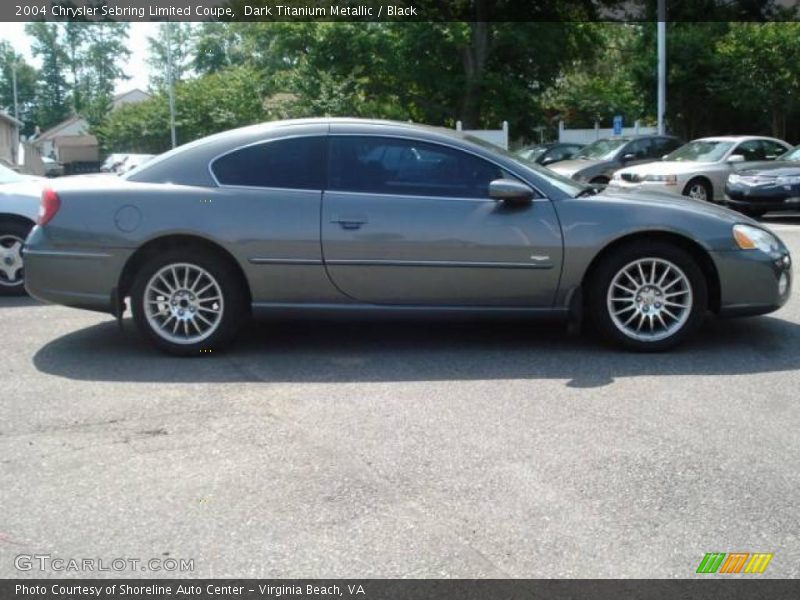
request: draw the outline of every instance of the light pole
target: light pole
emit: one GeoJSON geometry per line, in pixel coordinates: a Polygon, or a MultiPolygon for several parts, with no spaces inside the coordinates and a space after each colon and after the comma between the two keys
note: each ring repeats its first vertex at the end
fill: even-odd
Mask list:
{"type": "Polygon", "coordinates": [[[171,41],[171,22],[167,21],[166,24],[167,63],[167,76],[168,94],[170,117],[171,143],[172,148],[176,148],[175,107],[173,83],[173,67],[171,41]]]}
{"type": "Polygon", "coordinates": [[[15,52],[11,65],[12,69],[12,83],[13,95],[14,115],[15,119],[19,120],[18,99],[17,84],[17,68],[18,58],[15,52]]]}
{"type": "Polygon", "coordinates": [[[666,0],[658,0],[657,11],[657,44],[658,64],[657,73],[658,81],[657,104],[657,128],[659,134],[664,134],[664,122],[666,107],[666,5],[665,7],[666,0]]]}

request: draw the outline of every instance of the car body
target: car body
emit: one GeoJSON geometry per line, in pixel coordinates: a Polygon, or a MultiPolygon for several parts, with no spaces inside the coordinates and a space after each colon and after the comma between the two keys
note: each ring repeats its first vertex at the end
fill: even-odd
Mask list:
{"type": "Polygon", "coordinates": [[[600,139],[582,148],[572,159],[559,162],[551,167],[555,172],[579,182],[603,185],[608,184],[616,170],[626,166],[641,164],[654,161],[681,145],[680,140],[672,136],[662,135],[638,135],[636,136],[619,136],[600,139]]]}
{"type": "Polygon", "coordinates": [[[51,157],[41,157],[44,169],[44,173],[46,177],[56,177],[64,175],[65,170],[63,165],[51,157]]]}
{"type": "Polygon", "coordinates": [[[35,223],[39,208],[43,178],[37,176],[22,174],[0,164],[0,296],[9,295],[20,295],[25,294],[23,262],[21,251],[25,239],[35,223]]]}
{"type": "Polygon", "coordinates": [[[800,209],[800,146],[796,146],[773,161],[769,161],[736,165],[733,173],[729,175],[725,188],[725,201],[728,206],[752,216],[760,216],[768,212],[800,209]]]}
{"type": "Polygon", "coordinates": [[[662,161],[638,166],[627,167],[616,172],[609,185],[618,190],[638,190],[659,191],[688,196],[701,201],[724,202],[724,192],[726,180],[735,167],[751,162],[773,160],[791,148],[788,143],[774,138],[758,136],[716,136],[693,140],[665,157],[662,161]]]}
{"type": "Polygon", "coordinates": [[[551,164],[561,161],[570,159],[583,148],[584,144],[572,143],[545,143],[528,146],[517,151],[515,154],[524,160],[545,166],[551,164]]]}
{"type": "Polygon", "coordinates": [[[134,169],[155,157],[154,154],[115,153],[114,153],[108,156],[101,166],[100,171],[105,173],[124,174],[134,169]]]}
{"type": "Polygon", "coordinates": [[[724,208],[672,196],[663,201],[626,195],[603,195],[465,134],[405,123],[351,119],[306,119],[262,124],[211,136],[170,151],[121,178],[104,176],[63,178],[43,192],[40,223],[28,238],[25,249],[27,290],[41,300],[122,316],[128,297],[138,329],[156,346],[174,354],[197,355],[227,344],[250,313],[523,315],[575,319],[585,311],[608,338],[635,349],[664,350],[690,335],[708,311],[724,315],[762,314],[785,304],[791,289],[791,260],[783,242],[747,217],[724,208]],[[627,324],[620,321],[619,312],[633,315],[627,324]]]}

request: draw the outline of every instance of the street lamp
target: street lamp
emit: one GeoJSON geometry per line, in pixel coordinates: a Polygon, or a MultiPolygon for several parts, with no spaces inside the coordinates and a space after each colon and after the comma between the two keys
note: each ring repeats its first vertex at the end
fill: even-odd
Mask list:
{"type": "Polygon", "coordinates": [[[666,5],[665,7],[666,0],[658,0],[657,11],[657,39],[658,71],[657,75],[658,81],[657,104],[657,128],[659,134],[664,134],[664,120],[666,108],[666,5]]]}
{"type": "Polygon", "coordinates": [[[173,83],[173,69],[171,35],[171,22],[167,21],[166,24],[167,63],[167,76],[168,94],[170,117],[171,143],[172,148],[176,148],[175,107],[173,83]]]}

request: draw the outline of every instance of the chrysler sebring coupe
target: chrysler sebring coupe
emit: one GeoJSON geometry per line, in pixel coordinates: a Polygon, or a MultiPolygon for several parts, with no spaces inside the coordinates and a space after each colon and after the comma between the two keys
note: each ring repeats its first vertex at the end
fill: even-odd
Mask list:
{"type": "Polygon", "coordinates": [[[137,327],[156,347],[175,354],[196,355],[229,343],[250,314],[273,311],[362,312],[397,314],[539,315],[577,321],[583,314],[603,338],[637,350],[665,350],[690,336],[709,312],[724,316],[764,314],[785,304],[791,288],[791,261],[784,243],[753,220],[728,209],[683,198],[603,194],[460,133],[402,123],[345,119],[313,119],[262,124],[211,136],[172,150],[120,178],[89,177],[58,180],[43,191],[38,223],[25,243],[26,289],[37,298],[74,307],[107,312],[121,318],[129,303],[137,327]]]}

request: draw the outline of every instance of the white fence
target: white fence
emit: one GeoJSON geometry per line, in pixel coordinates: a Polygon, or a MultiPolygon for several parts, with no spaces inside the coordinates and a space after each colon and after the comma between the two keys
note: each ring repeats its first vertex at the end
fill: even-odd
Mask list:
{"type": "Polygon", "coordinates": [[[509,147],[509,127],[507,121],[503,121],[501,130],[462,130],[462,121],[456,121],[456,130],[463,133],[468,134],[501,147],[507,151],[509,147]]]}
{"type": "MultiPolygon", "coordinates": [[[[563,121],[559,121],[559,142],[587,144],[595,141],[600,138],[613,137],[614,133],[613,128],[600,128],[598,122],[593,129],[565,129],[563,121]]],[[[657,134],[657,127],[640,126],[639,121],[636,121],[633,127],[623,127],[621,135],[657,134]]]]}

